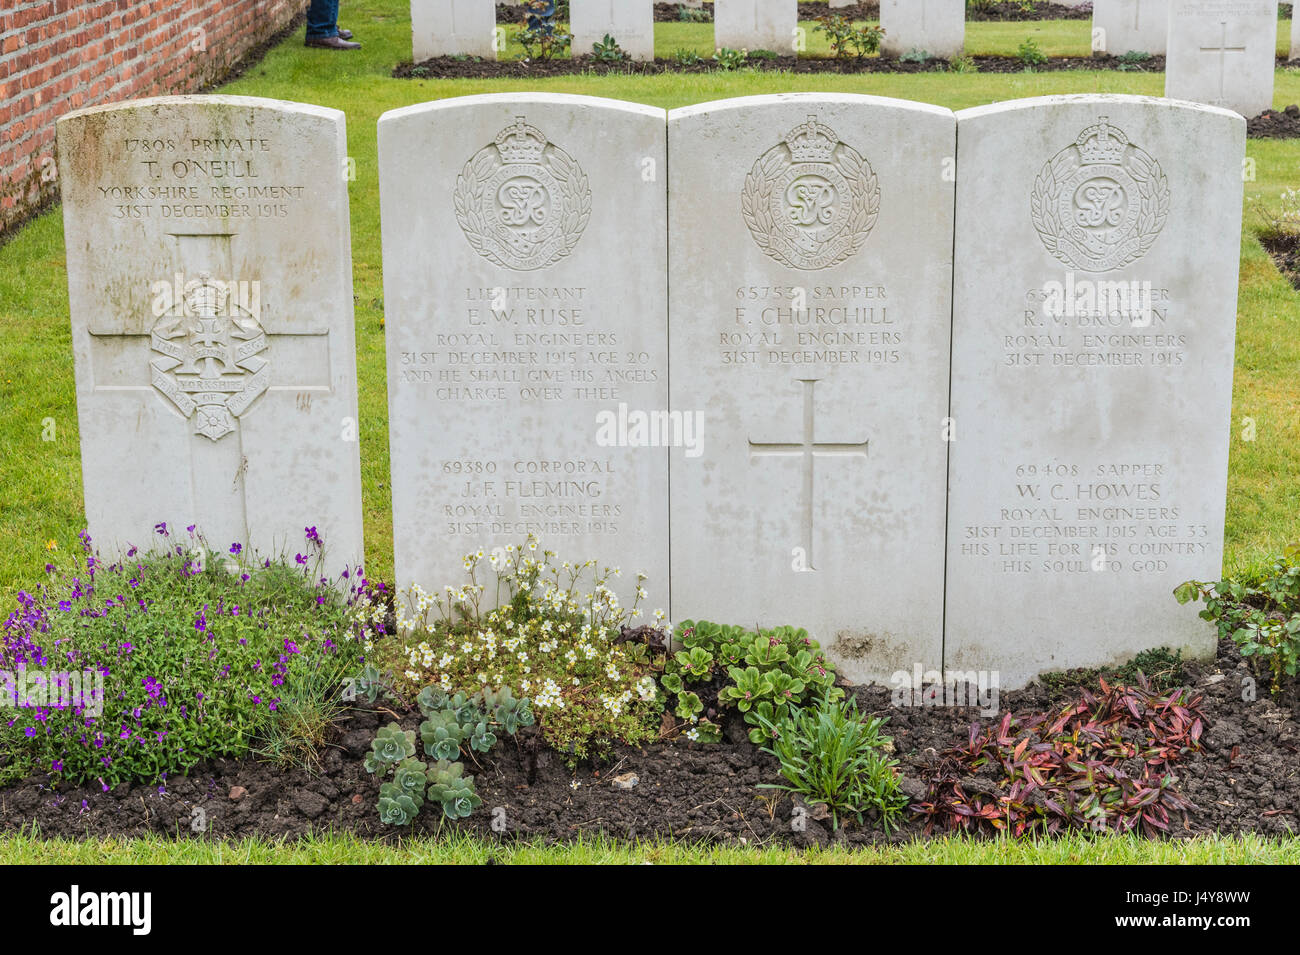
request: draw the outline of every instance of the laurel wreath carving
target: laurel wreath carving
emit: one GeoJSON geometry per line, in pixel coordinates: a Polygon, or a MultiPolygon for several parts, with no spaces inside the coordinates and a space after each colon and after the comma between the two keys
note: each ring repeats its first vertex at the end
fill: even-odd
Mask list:
{"type": "Polygon", "coordinates": [[[1130,173],[1138,187],[1140,203],[1136,235],[1139,244],[1125,258],[1103,269],[1091,261],[1077,262],[1060,243],[1064,230],[1058,213],[1061,184],[1068,167],[1072,167],[1071,158],[1068,148],[1045,164],[1036,178],[1030,199],[1031,219],[1047,251],[1063,263],[1085,271],[1106,271],[1121,268],[1143,257],[1162,231],[1169,213],[1170,197],[1167,179],[1158,162],[1141,151],[1136,151],[1129,156],[1130,173]]]}
{"type": "MultiPolygon", "coordinates": [[[[741,196],[742,217],[761,251],[783,264],[796,268],[806,268],[799,263],[791,261],[776,241],[778,227],[771,210],[771,200],[776,179],[790,160],[779,150],[772,150],[760,157],[746,177],[741,196]]],[[[851,239],[833,260],[817,268],[828,268],[845,260],[858,252],[877,222],[881,200],[878,178],[867,162],[851,149],[844,147],[840,152],[839,161],[842,173],[850,185],[851,200],[844,234],[851,239]]]]}
{"type": "MultiPolygon", "coordinates": [[[[517,263],[503,261],[484,241],[491,226],[483,212],[486,182],[496,163],[490,146],[468,161],[458,176],[453,196],[456,217],[469,244],[480,255],[505,268],[520,269],[517,263]]],[[[549,155],[551,173],[560,187],[560,231],[564,241],[548,260],[522,270],[528,271],[548,266],[570,254],[582,236],[591,215],[591,197],[588,177],[574,161],[559,149],[553,149],[549,155]]]]}

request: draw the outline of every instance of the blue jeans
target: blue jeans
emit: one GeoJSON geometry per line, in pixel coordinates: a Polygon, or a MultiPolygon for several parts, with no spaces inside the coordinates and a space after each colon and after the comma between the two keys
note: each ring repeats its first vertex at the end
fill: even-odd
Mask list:
{"type": "Polygon", "coordinates": [[[336,36],[338,32],[337,22],[339,7],[339,0],[311,0],[306,19],[306,38],[326,38],[336,36]]]}

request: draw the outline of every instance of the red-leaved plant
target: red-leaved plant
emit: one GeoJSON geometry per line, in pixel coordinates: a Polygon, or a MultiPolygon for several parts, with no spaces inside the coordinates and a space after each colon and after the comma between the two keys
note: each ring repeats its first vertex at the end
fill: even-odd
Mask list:
{"type": "Polygon", "coordinates": [[[988,829],[1022,835],[1029,832],[1057,833],[1072,828],[1125,832],[1139,828],[1149,838],[1168,831],[1171,813],[1185,813],[1193,805],[1175,791],[1172,766],[1187,752],[1199,749],[1205,720],[1198,708],[1204,698],[1183,688],[1158,696],[1140,673],[1138,686],[1111,686],[1100,680],[1101,697],[1085,690],[1079,700],[1055,714],[1038,714],[1017,719],[1008,712],[996,728],[972,724],[967,745],[947,751],[929,782],[926,798],[911,808],[926,817],[927,834],[938,826],[965,831],[988,829]]]}

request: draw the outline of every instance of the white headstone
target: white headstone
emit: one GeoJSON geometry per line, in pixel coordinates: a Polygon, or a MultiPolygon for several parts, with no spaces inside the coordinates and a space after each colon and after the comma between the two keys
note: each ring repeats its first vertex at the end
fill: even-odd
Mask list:
{"type": "Polygon", "coordinates": [[[782,55],[791,55],[795,50],[797,19],[797,0],[713,0],[715,46],[721,48],[753,50],[760,49],[772,50],[782,55]]]}
{"type": "Polygon", "coordinates": [[[757,96],[691,106],[669,113],[671,407],[705,416],[701,452],[674,449],[671,475],[673,619],[701,618],[763,626],[791,623],[807,627],[853,679],[886,679],[897,670],[938,667],[941,655],[944,512],[950,313],[954,119],[941,107],[867,96],[828,93],[757,96]]]}
{"type": "Polygon", "coordinates": [[[1173,98],[1222,106],[1252,117],[1272,107],[1277,37],[1278,0],[1171,0],[1167,51],[1165,96],[1173,98]]]}
{"type": "Polygon", "coordinates": [[[161,521],[184,540],[186,526],[196,525],[212,549],[226,550],[233,542],[268,555],[304,548],[304,528],[315,525],[331,555],[330,573],[363,558],[356,383],[344,113],[316,106],[230,95],[152,98],[74,112],[59,120],[57,129],[86,512],[91,536],[106,549],[151,545],[161,521]]]}
{"type": "Polygon", "coordinates": [[[859,0],[831,0],[829,5],[831,9],[857,6],[859,0]]]}
{"type": "Polygon", "coordinates": [[[593,45],[609,34],[633,60],[654,60],[654,15],[653,0],[571,0],[570,9],[572,42],[571,49],[574,56],[591,54],[593,45]]]}
{"type": "Polygon", "coordinates": [[[880,0],[880,25],[885,31],[881,46],[882,54],[889,56],[899,56],[914,51],[923,51],[933,56],[948,59],[962,54],[964,50],[965,16],[965,0],[880,0]]]}
{"type": "Polygon", "coordinates": [[[497,59],[497,41],[494,0],[411,0],[411,13],[414,61],[418,63],[434,57],[460,55],[497,59]]]}
{"type": "Polygon", "coordinates": [[[463,580],[462,555],[522,541],[532,533],[564,559],[620,566],[626,595],[638,570],[648,573],[656,607],[668,599],[667,448],[647,445],[639,416],[667,409],[665,111],[601,98],[520,92],[455,98],[387,112],[378,120],[396,577],[399,587],[439,588],[463,580]]]}
{"type": "Polygon", "coordinates": [[[1300,60],[1300,11],[1293,5],[1292,15],[1289,54],[1289,59],[1293,61],[1300,60]]]}
{"type": "Polygon", "coordinates": [[[1041,672],[1118,663],[1145,649],[1164,646],[1203,656],[1215,647],[1214,630],[1171,596],[1185,579],[1217,579],[1221,573],[1237,293],[1245,123],[1228,110],[1142,97],[1091,95],[1024,100],[960,111],[953,329],[952,415],[957,429],[950,456],[945,666],[962,671],[998,671],[1002,688],[1018,687],[1041,672]]]}
{"type": "Polygon", "coordinates": [[[1142,52],[1162,56],[1166,51],[1169,26],[1169,0],[1095,0],[1093,7],[1093,51],[1118,56],[1131,52],[1142,52]]]}

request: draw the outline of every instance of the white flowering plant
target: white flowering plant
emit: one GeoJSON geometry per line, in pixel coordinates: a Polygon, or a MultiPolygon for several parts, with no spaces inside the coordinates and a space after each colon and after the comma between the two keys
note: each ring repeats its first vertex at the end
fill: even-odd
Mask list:
{"type": "Polygon", "coordinates": [[[612,742],[638,743],[655,737],[665,703],[645,644],[621,638],[627,627],[645,624],[666,636],[668,625],[661,610],[647,616],[640,604],[647,598],[644,573],[635,578],[632,604],[624,605],[614,588],[622,573],[616,568],[598,569],[595,562],[563,562],[531,536],[523,543],[469,555],[463,560],[468,582],[430,595],[417,585],[396,596],[396,637],[373,643],[367,662],[392,673],[398,693],[412,697],[431,685],[449,694],[508,686],[517,696],[528,699],[544,741],[573,761],[606,749],[612,742]]]}

